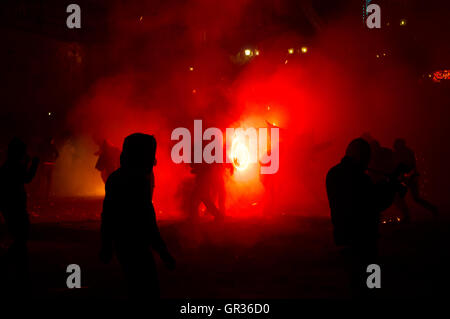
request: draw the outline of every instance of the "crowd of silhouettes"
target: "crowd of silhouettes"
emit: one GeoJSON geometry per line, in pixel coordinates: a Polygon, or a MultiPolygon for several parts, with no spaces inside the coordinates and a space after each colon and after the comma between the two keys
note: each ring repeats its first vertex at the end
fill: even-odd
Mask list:
{"type": "MultiPolygon", "coordinates": [[[[395,167],[400,167],[402,175],[404,179],[404,183],[408,190],[411,194],[414,201],[415,202],[430,212],[431,212],[434,217],[437,217],[438,213],[437,207],[421,196],[421,176],[416,164],[416,156],[413,150],[408,147],[405,140],[400,138],[395,140],[393,145],[394,153],[393,159],[395,167]]],[[[411,218],[410,211],[406,203],[405,196],[397,196],[395,202],[396,205],[401,211],[405,222],[409,222],[411,218]]]]}
{"type": "MultiPolygon", "coordinates": [[[[367,133],[349,144],[340,163],[330,169],[326,177],[326,187],[330,209],[335,244],[340,247],[343,255],[347,260],[352,290],[358,296],[368,295],[366,283],[366,266],[378,262],[378,245],[380,214],[394,203],[401,209],[403,221],[410,221],[409,209],[405,201],[406,192],[410,191],[415,201],[436,215],[438,209],[420,196],[419,176],[414,153],[402,138],[395,140],[393,150],[382,146],[367,133]]],[[[153,202],[155,183],[153,168],[156,164],[157,140],[151,135],[136,133],[125,138],[121,152],[106,141],[102,143],[96,168],[100,170],[105,184],[105,194],[101,219],[101,249],[98,256],[103,263],[109,263],[115,254],[124,274],[130,296],[134,298],[159,298],[158,278],[152,249],[157,252],[166,266],[173,270],[175,262],[159,232],[153,202]]],[[[9,144],[5,163],[0,168],[0,209],[12,242],[1,264],[2,286],[26,290],[28,283],[28,256],[27,245],[30,224],[27,209],[27,194],[24,185],[31,182],[38,168],[39,160],[36,156],[31,159],[27,152],[27,145],[21,140],[15,137],[9,144]]],[[[191,170],[195,180],[190,200],[190,216],[197,219],[200,202],[204,204],[207,211],[220,221],[225,217],[225,189],[224,176],[228,165],[191,164],[191,170]]],[[[45,183],[50,184],[53,169],[58,153],[53,140],[48,140],[42,152],[46,168],[45,183]]]]}
{"type": "Polygon", "coordinates": [[[395,139],[393,150],[382,146],[368,134],[364,134],[361,138],[354,139],[347,147],[345,154],[340,163],[330,169],[326,177],[326,187],[330,209],[335,244],[340,248],[345,259],[350,277],[351,292],[356,296],[363,297],[371,295],[375,291],[369,289],[366,282],[367,274],[367,267],[372,264],[378,264],[378,247],[379,229],[381,213],[394,203],[401,208],[403,222],[410,222],[409,210],[404,199],[409,189],[412,193],[413,199],[436,215],[438,209],[433,205],[420,197],[418,179],[419,175],[416,165],[415,155],[403,139],[395,139]]]}
{"type": "Polygon", "coordinates": [[[438,213],[437,207],[421,196],[421,175],[416,164],[416,154],[406,143],[405,139],[399,138],[395,139],[393,145],[393,149],[381,146],[380,143],[369,134],[365,133],[362,138],[367,141],[370,145],[372,156],[369,164],[368,171],[369,175],[374,182],[381,181],[394,176],[406,187],[408,191],[401,194],[397,194],[394,201],[394,206],[400,210],[401,214],[401,222],[406,223],[411,222],[411,216],[409,208],[406,202],[406,194],[410,193],[414,202],[431,212],[434,217],[437,217],[438,213]]]}

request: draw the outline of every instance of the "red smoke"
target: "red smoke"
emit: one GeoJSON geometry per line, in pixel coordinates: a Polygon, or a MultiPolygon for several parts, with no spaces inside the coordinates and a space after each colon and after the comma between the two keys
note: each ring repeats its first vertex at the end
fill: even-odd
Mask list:
{"type": "MultiPolygon", "coordinates": [[[[401,136],[411,141],[412,147],[421,148],[417,128],[423,125],[419,108],[422,98],[414,88],[419,85],[405,64],[392,56],[391,45],[387,39],[377,39],[370,42],[365,31],[352,25],[344,18],[327,26],[314,38],[304,38],[293,32],[281,31],[256,40],[250,43],[246,34],[242,34],[242,25],[260,22],[264,17],[262,11],[253,14],[249,11],[256,5],[254,1],[215,1],[199,0],[177,5],[161,4],[155,9],[119,8],[111,15],[111,39],[103,46],[104,57],[97,57],[99,63],[105,63],[111,67],[107,76],[99,78],[69,116],[69,123],[78,135],[106,138],[119,147],[125,136],[134,132],[153,133],[158,141],[155,202],[161,211],[172,213],[178,210],[179,190],[184,180],[190,177],[188,164],[175,165],[170,159],[171,131],[178,126],[192,128],[194,119],[204,119],[204,125],[222,128],[241,126],[266,127],[266,121],[281,127],[280,170],[274,180],[280,211],[305,209],[309,211],[325,207],[324,179],[327,169],[339,160],[347,142],[365,132],[369,132],[389,147],[394,138],[401,136]],[[236,56],[246,47],[259,49],[261,53],[243,65],[236,62],[236,56]],[[307,53],[289,54],[288,49],[307,46],[307,53]],[[387,54],[383,59],[376,58],[377,52],[387,54]]],[[[265,190],[258,176],[250,184],[228,179],[228,204],[231,215],[245,215],[257,210],[251,204],[260,203],[265,190]]],[[[279,2],[272,9],[279,10],[279,2]]]]}

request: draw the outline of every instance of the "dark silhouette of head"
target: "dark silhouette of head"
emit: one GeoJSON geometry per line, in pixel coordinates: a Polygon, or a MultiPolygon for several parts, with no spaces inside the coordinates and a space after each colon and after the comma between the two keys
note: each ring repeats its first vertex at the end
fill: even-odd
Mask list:
{"type": "Polygon", "coordinates": [[[350,142],[346,150],[345,156],[352,159],[352,161],[360,166],[364,169],[367,169],[368,165],[370,161],[371,154],[371,150],[370,146],[368,142],[361,138],[357,138],[350,142]]]}
{"type": "Polygon", "coordinates": [[[8,146],[8,149],[7,158],[9,162],[24,162],[27,156],[27,148],[25,143],[20,139],[16,137],[14,137],[10,142],[8,146]]]}
{"type": "Polygon", "coordinates": [[[395,138],[394,144],[393,146],[395,150],[399,150],[407,148],[406,147],[406,143],[405,139],[401,138],[397,138],[396,140],[395,138]]]}
{"type": "Polygon", "coordinates": [[[120,162],[121,168],[130,169],[137,171],[142,171],[146,173],[150,172],[155,164],[155,160],[156,148],[157,144],[154,136],[141,133],[135,133],[126,137],[124,141],[123,146],[122,152],[120,156],[120,162]]]}

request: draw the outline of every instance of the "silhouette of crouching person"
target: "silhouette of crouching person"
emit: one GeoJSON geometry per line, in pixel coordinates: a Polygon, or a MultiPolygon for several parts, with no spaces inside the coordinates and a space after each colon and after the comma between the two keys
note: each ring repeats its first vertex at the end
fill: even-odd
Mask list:
{"type": "Polygon", "coordinates": [[[102,247],[100,253],[100,259],[107,264],[111,259],[114,251],[123,271],[128,287],[130,298],[159,298],[159,286],[155,262],[150,248],[156,250],[167,267],[172,270],[175,266],[175,261],[169,252],[160,234],[156,221],[155,211],[152,202],[153,180],[153,166],[155,165],[156,141],[153,136],[139,133],[135,133],[125,138],[120,159],[120,168],[113,172],[107,180],[105,188],[106,192],[103,206],[101,230],[102,240],[102,247]]]}

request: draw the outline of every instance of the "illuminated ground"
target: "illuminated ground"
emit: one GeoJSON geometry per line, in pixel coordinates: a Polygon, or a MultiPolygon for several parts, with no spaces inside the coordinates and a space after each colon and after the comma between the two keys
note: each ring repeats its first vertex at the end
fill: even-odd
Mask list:
{"type": "MultiPolygon", "coordinates": [[[[177,269],[173,272],[165,270],[158,259],[162,296],[166,298],[273,298],[348,297],[345,281],[345,275],[338,252],[331,241],[329,220],[323,217],[315,218],[290,215],[285,215],[270,219],[247,220],[231,219],[219,224],[206,221],[193,225],[182,221],[160,221],[160,229],[178,262],[177,269]]],[[[79,200],[55,203],[53,207],[42,208],[35,215],[30,244],[33,296],[45,298],[52,297],[99,298],[103,297],[124,298],[124,286],[120,271],[116,262],[106,266],[100,263],[97,258],[99,243],[99,225],[98,214],[102,203],[97,200],[79,200]],[[65,290],[66,266],[72,263],[80,264],[82,271],[82,283],[85,288],[75,291],[65,290]]],[[[446,220],[436,223],[425,218],[421,221],[408,225],[384,225],[382,241],[383,292],[385,297],[413,297],[437,295],[450,281],[442,276],[449,267],[448,232],[450,223],[446,220]]]]}

